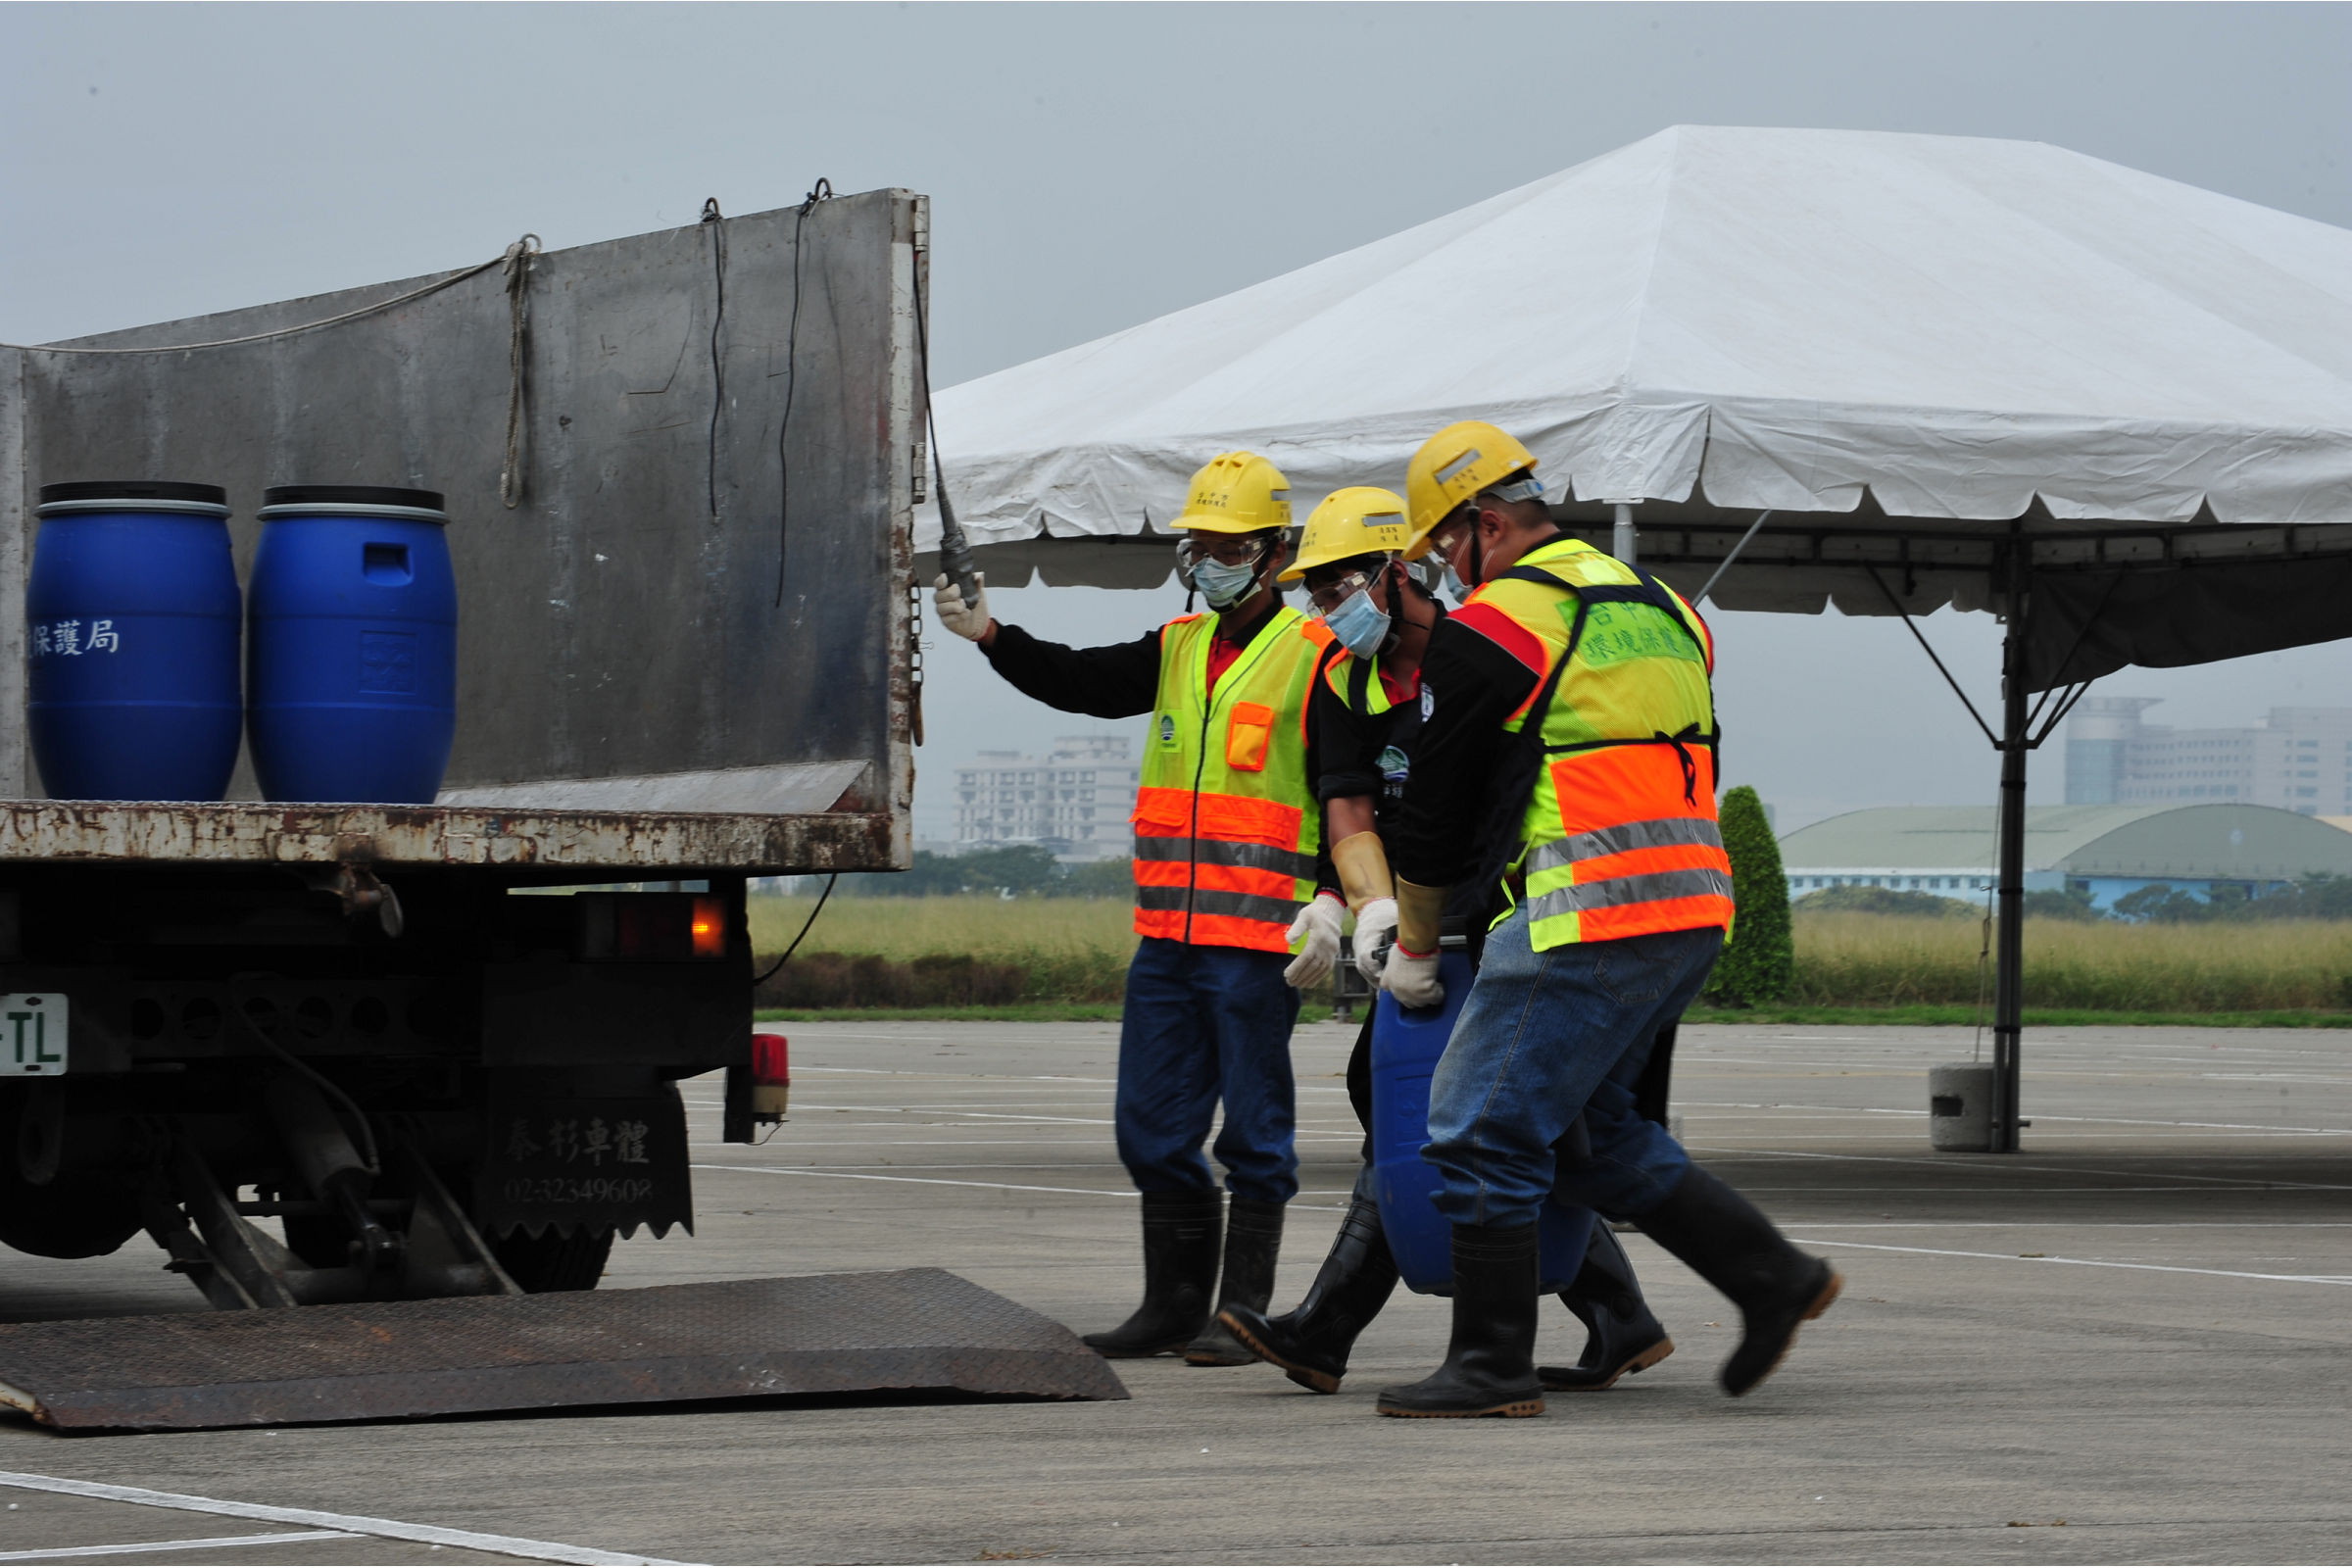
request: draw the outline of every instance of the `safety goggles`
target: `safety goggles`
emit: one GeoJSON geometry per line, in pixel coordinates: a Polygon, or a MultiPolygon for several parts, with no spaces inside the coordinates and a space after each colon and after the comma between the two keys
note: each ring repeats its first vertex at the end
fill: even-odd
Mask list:
{"type": "Polygon", "coordinates": [[[1439,523],[1429,534],[1431,554],[1449,564],[1454,553],[1474,534],[1476,514],[1471,505],[1466,504],[1439,523]]]}
{"type": "Polygon", "coordinates": [[[1187,538],[1178,544],[1178,557],[1181,564],[1189,569],[1210,560],[1232,567],[1253,566],[1263,560],[1275,541],[1263,534],[1202,538],[1187,538]]]}
{"type": "Polygon", "coordinates": [[[1381,574],[1378,568],[1353,568],[1338,571],[1310,571],[1305,578],[1308,600],[1318,614],[1328,614],[1357,593],[1369,590],[1381,574]]]}

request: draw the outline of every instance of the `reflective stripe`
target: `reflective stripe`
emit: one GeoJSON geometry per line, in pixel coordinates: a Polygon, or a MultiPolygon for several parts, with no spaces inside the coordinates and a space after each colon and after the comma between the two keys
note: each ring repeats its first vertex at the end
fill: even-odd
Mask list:
{"type": "Polygon", "coordinates": [[[1299,907],[1299,901],[1206,889],[1190,889],[1180,886],[1148,885],[1137,888],[1137,908],[1149,911],[1181,911],[1188,907],[1197,914],[1229,916],[1287,928],[1299,907]]]}
{"type": "Polygon", "coordinates": [[[1646,849],[1688,846],[1723,847],[1716,821],[1692,816],[1678,816],[1626,823],[1542,843],[1529,856],[1526,868],[1531,874],[1570,864],[1580,860],[1646,849]]]}
{"type": "Polygon", "coordinates": [[[1134,839],[1133,858],[1138,860],[1235,866],[1269,871],[1297,878],[1312,878],[1316,869],[1316,858],[1269,846],[1201,838],[1138,836],[1134,839]]]}
{"type": "Polygon", "coordinates": [[[1527,906],[1531,922],[1595,909],[1683,898],[1707,897],[1732,898],[1732,877],[1713,868],[1694,868],[1609,879],[1554,889],[1530,899],[1527,906]]]}

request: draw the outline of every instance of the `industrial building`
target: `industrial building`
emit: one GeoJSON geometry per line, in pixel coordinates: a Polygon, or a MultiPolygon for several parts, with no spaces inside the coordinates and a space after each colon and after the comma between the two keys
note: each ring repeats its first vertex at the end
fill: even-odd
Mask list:
{"type": "MultiPolygon", "coordinates": [[[[2314,874],[2352,876],[2352,833],[2307,815],[2265,806],[2073,805],[2028,808],[2025,853],[2027,890],[2064,889],[2089,893],[2094,906],[2103,910],[2131,892],[2161,883],[2203,900],[2222,887],[2234,887],[2253,897],[2314,874]]],[[[1848,812],[1792,831],[1779,841],[1792,898],[1834,886],[1873,886],[1963,898],[1980,897],[1991,882],[1996,859],[1994,807],[1884,807],[1848,812]]]]}
{"type": "Polygon", "coordinates": [[[1009,752],[984,752],[956,771],[954,847],[956,852],[1020,845],[1042,845],[1065,861],[1085,861],[1123,858],[1131,852],[1130,818],[1140,782],[1140,765],[1125,735],[1059,736],[1043,760],[1009,752]]]}
{"type": "Polygon", "coordinates": [[[2181,728],[2142,722],[2140,714],[2161,700],[2133,697],[2092,697],[2079,704],[2068,722],[2065,758],[2066,799],[2069,806],[2224,802],[2272,807],[2311,816],[2352,812],[2352,708],[2273,708],[2262,725],[2230,728],[2181,728]]]}

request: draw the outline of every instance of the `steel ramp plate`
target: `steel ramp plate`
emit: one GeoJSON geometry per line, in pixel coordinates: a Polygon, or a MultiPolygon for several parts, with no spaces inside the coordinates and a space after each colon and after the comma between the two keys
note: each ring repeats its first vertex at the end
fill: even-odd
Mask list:
{"type": "Polygon", "coordinates": [[[1111,1367],[1061,1325],[944,1270],[924,1268],[506,1298],[473,1298],[0,1325],[0,1399],[56,1428],[200,1428],[381,1419],[452,1413],[895,1390],[937,1390],[1092,1399],[1129,1397],[1111,1367]]]}

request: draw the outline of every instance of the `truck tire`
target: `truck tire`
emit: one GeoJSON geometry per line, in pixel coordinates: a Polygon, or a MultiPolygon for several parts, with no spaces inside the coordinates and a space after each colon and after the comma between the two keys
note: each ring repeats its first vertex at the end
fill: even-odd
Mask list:
{"type": "Polygon", "coordinates": [[[84,1258],[112,1254],[143,1228],[136,1195],[126,1190],[74,1183],[35,1186],[23,1180],[10,1160],[0,1165],[0,1244],[19,1251],[54,1258],[84,1258]]]}
{"type": "Polygon", "coordinates": [[[528,1294],[594,1290],[604,1272],[616,1232],[609,1227],[600,1229],[583,1228],[566,1237],[552,1228],[535,1238],[520,1229],[490,1240],[489,1247],[503,1268],[528,1294]]]}

